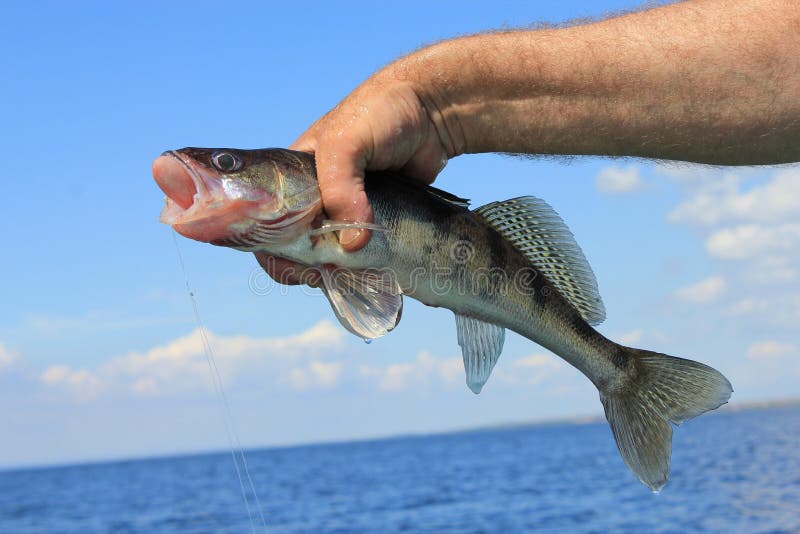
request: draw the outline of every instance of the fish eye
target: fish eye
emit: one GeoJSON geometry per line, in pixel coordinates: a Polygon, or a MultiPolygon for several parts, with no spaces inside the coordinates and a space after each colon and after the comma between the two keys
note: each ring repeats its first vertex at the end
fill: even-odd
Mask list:
{"type": "Polygon", "coordinates": [[[228,152],[218,152],[213,154],[211,159],[214,166],[219,170],[223,172],[232,172],[240,169],[242,165],[241,160],[233,154],[228,152]]]}

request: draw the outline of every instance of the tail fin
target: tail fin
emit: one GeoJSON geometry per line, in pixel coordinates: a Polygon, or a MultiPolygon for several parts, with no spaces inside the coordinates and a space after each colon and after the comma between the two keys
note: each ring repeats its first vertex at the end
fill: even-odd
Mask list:
{"type": "Polygon", "coordinates": [[[601,392],[601,400],[619,450],[626,464],[643,483],[657,493],[666,483],[669,475],[672,429],[670,422],[677,424],[725,404],[732,393],[731,384],[723,375],[711,367],[693,361],[648,351],[623,347],[632,362],[634,370],[629,381],[620,388],[601,392]]]}

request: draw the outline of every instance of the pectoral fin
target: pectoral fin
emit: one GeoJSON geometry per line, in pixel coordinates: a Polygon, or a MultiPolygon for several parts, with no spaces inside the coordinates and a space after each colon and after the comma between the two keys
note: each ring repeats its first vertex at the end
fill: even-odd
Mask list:
{"type": "Polygon", "coordinates": [[[339,321],[347,330],[364,339],[372,339],[380,337],[390,331],[399,323],[402,310],[402,292],[395,276],[390,270],[354,270],[331,268],[325,268],[321,270],[323,281],[323,289],[339,321]]]}
{"type": "Polygon", "coordinates": [[[466,381],[468,386],[475,394],[479,394],[483,386],[488,379],[502,351],[505,337],[505,329],[499,326],[461,315],[455,314],[458,342],[462,349],[462,353],[466,375],[466,381]]]}

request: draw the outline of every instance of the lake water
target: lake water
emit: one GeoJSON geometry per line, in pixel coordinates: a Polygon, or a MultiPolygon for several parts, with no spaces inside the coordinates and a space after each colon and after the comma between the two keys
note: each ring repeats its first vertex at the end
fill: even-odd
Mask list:
{"type": "MultiPolygon", "coordinates": [[[[606,423],[547,425],[373,441],[248,451],[247,458],[269,532],[568,532],[800,532],[800,405],[786,407],[711,414],[685,424],[675,431],[671,481],[660,494],[652,494],[627,471],[615,448],[606,423]]],[[[229,453],[0,472],[0,532],[247,532],[252,531],[229,453]]]]}

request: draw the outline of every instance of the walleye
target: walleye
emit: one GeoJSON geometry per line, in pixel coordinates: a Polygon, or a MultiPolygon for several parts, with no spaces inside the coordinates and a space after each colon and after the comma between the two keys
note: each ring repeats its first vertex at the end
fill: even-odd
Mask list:
{"type": "Polygon", "coordinates": [[[325,220],[312,155],[283,149],[250,150],[187,148],[165,153],[153,163],[153,175],[167,198],[160,220],[188,238],[245,251],[261,251],[294,261],[321,273],[321,287],[343,327],[358,336],[370,340],[390,332],[400,321],[403,295],[453,311],[469,388],[477,395],[488,379],[502,351],[507,328],[552,351],[583,373],[597,388],[619,450],[626,464],[644,485],[658,492],[668,480],[673,422],[677,424],[725,404],[733,391],[725,376],[704,364],[655,352],[621,346],[593,329],[606,318],[592,269],[563,220],[546,202],[531,196],[491,203],[470,211],[467,200],[389,172],[368,173],[364,186],[374,212],[374,224],[338,223],[325,220]],[[347,254],[339,246],[335,231],[360,226],[374,230],[367,247],[347,254]]]}

